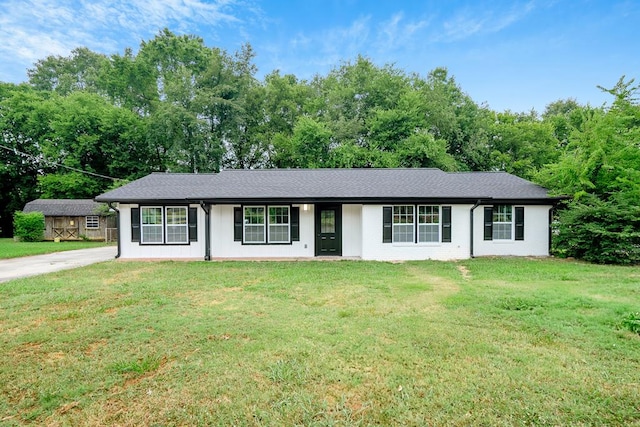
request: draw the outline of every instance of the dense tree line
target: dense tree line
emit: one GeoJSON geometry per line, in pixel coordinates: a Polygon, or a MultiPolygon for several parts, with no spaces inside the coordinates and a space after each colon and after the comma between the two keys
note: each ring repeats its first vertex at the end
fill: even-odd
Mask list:
{"type": "MultiPolygon", "coordinates": [[[[274,70],[259,81],[250,44],[232,54],[208,46],[197,36],[178,36],[165,29],[151,40],[142,42],[137,53],[130,49],[108,57],[80,47],[66,57],[53,56],[40,60],[28,72],[28,82],[20,85],[0,83],[0,173],[1,199],[0,225],[5,236],[11,233],[11,215],[27,201],[37,197],[90,198],[110,188],[155,171],[214,173],[222,168],[435,167],[448,171],[469,170],[502,170],[542,183],[553,191],[576,198],[567,209],[578,224],[586,218],[577,214],[587,208],[615,212],[616,223],[633,219],[621,232],[627,237],[628,259],[640,258],[638,244],[640,161],[638,142],[640,107],[634,98],[637,88],[623,78],[610,92],[614,100],[611,107],[582,106],[570,99],[549,104],[544,112],[496,112],[471,100],[445,68],[437,68],[424,75],[410,74],[390,65],[378,66],[364,56],[339,64],[328,73],[306,81],[274,70]]],[[[558,233],[559,251],[569,256],[590,257],[570,248],[577,243],[566,239],[572,216],[562,215],[558,233]]],[[[619,233],[613,226],[608,232],[619,233]]]]}

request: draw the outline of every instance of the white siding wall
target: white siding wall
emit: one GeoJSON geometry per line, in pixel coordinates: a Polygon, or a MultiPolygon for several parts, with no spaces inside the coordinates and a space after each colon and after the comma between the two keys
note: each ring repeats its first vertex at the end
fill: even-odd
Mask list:
{"type": "Polygon", "coordinates": [[[362,205],[342,205],[342,256],[347,257],[362,257],[362,238],[363,234],[362,225],[362,205]]]}
{"type": "Polygon", "coordinates": [[[204,259],[205,249],[205,215],[203,210],[197,205],[189,205],[198,208],[198,241],[183,245],[142,245],[138,242],[131,242],[131,208],[139,205],[121,204],[118,207],[120,214],[120,236],[121,258],[152,258],[175,259],[204,259]]]}
{"type": "Polygon", "coordinates": [[[212,224],[211,229],[211,257],[216,258],[265,258],[314,257],[314,214],[313,205],[307,205],[309,209],[305,212],[302,205],[293,205],[300,207],[300,241],[279,245],[259,245],[243,244],[234,240],[234,227],[233,208],[240,206],[226,205],[213,205],[211,209],[212,224]]]}
{"type": "Polygon", "coordinates": [[[469,212],[472,205],[452,205],[452,241],[447,243],[383,243],[382,230],[383,222],[383,205],[363,205],[362,210],[362,228],[363,232],[362,245],[362,258],[370,260],[421,260],[426,259],[445,260],[469,258],[470,254],[469,246],[470,238],[470,219],[469,212]]]}
{"type": "MultiPolygon", "coordinates": [[[[524,240],[520,241],[512,240],[496,240],[484,241],[484,223],[483,206],[479,206],[474,212],[474,256],[548,256],[549,235],[548,220],[550,206],[537,205],[535,206],[524,206],[524,240]]],[[[516,234],[512,228],[512,237],[516,234]]]]}
{"type": "MultiPolygon", "coordinates": [[[[470,258],[470,205],[452,205],[452,241],[448,243],[409,244],[405,243],[382,243],[382,205],[364,205],[354,204],[342,206],[342,255],[346,257],[358,257],[369,260],[420,260],[424,259],[445,260],[470,258]]],[[[233,205],[211,205],[211,256],[215,258],[278,258],[313,257],[315,253],[314,205],[309,204],[306,212],[300,204],[300,241],[281,245],[246,245],[234,241],[233,205]]],[[[474,256],[500,256],[548,256],[548,213],[551,206],[525,206],[525,237],[524,241],[506,240],[483,241],[483,205],[474,210],[474,256]]],[[[185,245],[141,245],[137,242],[131,242],[131,218],[130,209],[139,205],[120,204],[121,258],[184,258],[203,259],[205,251],[205,213],[198,205],[190,205],[198,208],[198,241],[185,245]]]]}

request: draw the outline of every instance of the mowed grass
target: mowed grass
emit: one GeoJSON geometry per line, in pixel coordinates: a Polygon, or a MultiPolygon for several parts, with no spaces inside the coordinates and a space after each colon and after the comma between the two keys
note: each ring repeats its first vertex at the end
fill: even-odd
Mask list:
{"type": "Polygon", "coordinates": [[[64,241],[56,243],[51,241],[35,242],[17,242],[10,238],[0,238],[0,259],[4,259],[51,253],[79,249],[85,249],[113,244],[112,243],[85,241],[64,241]]]}
{"type": "Polygon", "coordinates": [[[400,264],[350,261],[326,262],[108,262],[74,270],[0,284],[0,423],[8,425],[268,425],[640,425],[640,336],[621,324],[626,315],[640,311],[640,268],[598,266],[558,260],[477,259],[460,262],[409,262],[400,264]]]}

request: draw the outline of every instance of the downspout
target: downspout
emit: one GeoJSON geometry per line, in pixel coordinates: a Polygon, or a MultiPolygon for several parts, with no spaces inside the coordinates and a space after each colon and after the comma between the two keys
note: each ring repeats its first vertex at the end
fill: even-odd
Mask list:
{"type": "Polygon", "coordinates": [[[478,199],[475,204],[474,204],[470,210],[470,258],[474,258],[474,210],[482,203],[482,199],[478,199]]]}
{"type": "Polygon", "coordinates": [[[120,219],[120,212],[118,208],[113,205],[113,202],[108,202],[108,204],[109,208],[114,210],[116,212],[116,216],[117,238],[117,253],[115,257],[117,260],[121,255],[121,240],[120,219]]]}
{"type": "Polygon", "coordinates": [[[211,252],[210,229],[210,207],[204,201],[200,201],[200,205],[205,213],[205,253],[204,260],[207,261],[211,260],[211,252]]]}

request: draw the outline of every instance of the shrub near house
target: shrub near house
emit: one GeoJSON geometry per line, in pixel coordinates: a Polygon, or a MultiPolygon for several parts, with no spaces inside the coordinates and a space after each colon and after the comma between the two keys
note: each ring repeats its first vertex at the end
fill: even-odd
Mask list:
{"type": "Polygon", "coordinates": [[[18,211],[14,213],[14,237],[22,241],[29,242],[36,242],[44,240],[44,232],[45,226],[44,215],[40,212],[34,212],[26,213],[18,211]]]}

